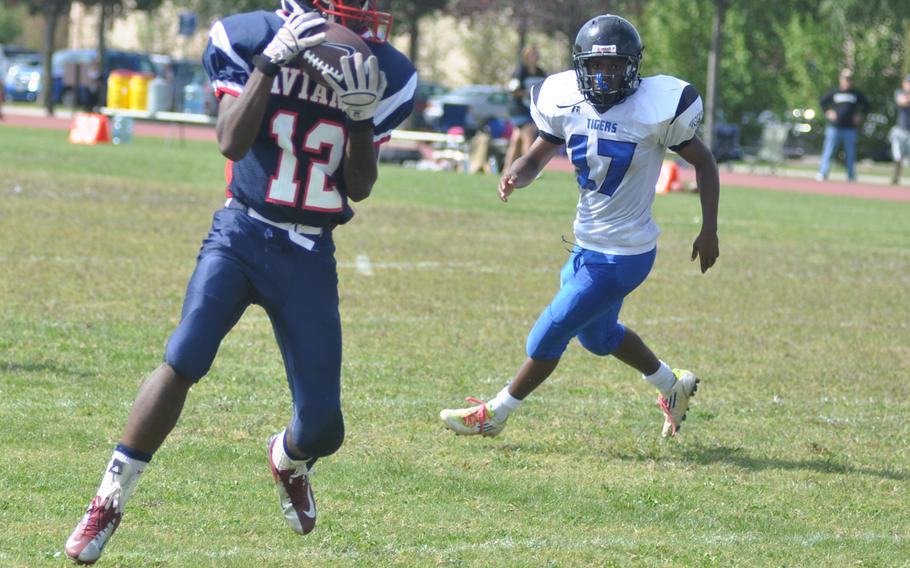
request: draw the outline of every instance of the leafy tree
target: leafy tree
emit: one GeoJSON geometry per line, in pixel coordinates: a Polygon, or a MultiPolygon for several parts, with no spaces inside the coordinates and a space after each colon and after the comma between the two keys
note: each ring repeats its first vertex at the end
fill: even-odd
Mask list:
{"type": "Polygon", "coordinates": [[[460,46],[466,56],[468,63],[466,78],[471,84],[491,84],[505,85],[513,73],[515,62],[515,50],[514,37],[510,37],[501,33],[506,17],[500,16],[479,19],[472,25],[470,31],[460,41],[460,46]]]}
{"type": "MultiPolygon", "coordinates": [[[[49,114],[53,114],[55,104],[53,96],[53,79],[52,56],[56,48],[56,39],[57,29],[61,18],[68,17],[73,0],[6,0],[5,4],[13,8],[21,7],[33,14],[38,14],[42,16],[45,24],[43,48],[43,71],[44,83],[41,94],[42,103],[49,114]]],[[[90,6],[100,4],[104,7],[104,14],[118,14],[129,8],[145,10],[152,9],[160,5],[162,0],[133,0],[127,3],[120,0],[83,0],[79,3],[90,6]]],[[[105,47],[104,34],[106,18],[101,18],[98,31],[99,35],[99,51],[103,52],[105,47]]]]}
{"type": "Polygon", "coordinates": [[[447,6],[450,0],[390,0],[390,11],[393,15],[396,28],[400,30],[404,28],[409,38],[409,58],[416,65],[418,60],[420,43],[419,22],[426,17],[439,12],[447,6]]]}
{"type": "Polygon", "coordinates": [[[525,0],[451,0],[449,13],[459,17],[466,17],[473,20],[488,18],[491,13],[503,13],[513,25],[515,32],[519,35],[518,52],[524,45],[527,34],[536,31],[549,35],[557,35],[563,37],[569,47],[567,54],[571,53],[571,46],[580,27],[588,20],[596,15],[611,13],[620,15],[634,22],[639,18],[648,2],[644,0],[627,0],[599,1],[593,2],[589,0],[549,0],[545,2],[529,2],[525,0]]]}
{"type": "Polygon", "coordinates": [[[9,43],[15,41],[22,31],[22,23],[26,12],[24,6],[8,6],[4,5],[0,5],[0,43],[9,43]]]}
{"type": "Polygon", "coordinates": [[[693,83],[709,102],[708,68],[713,39],[720,48],[713,54],[717,77],[714,101],[716,108],[706,109],[720,121],[752,125],[757,114],[768,109],[785,120],[789,109],[817,107],[819,95],[835,84],[838,69],[846,65],[856,69],[858,86],[871,98],[874,111],[893,114],[891,95],[901,76],[910,70],[910,3],[903,0],[729,0],[634,0],[595,2],[579,0],[556,0],[534,3],[518,0],[451,0],[449,13],[479,21],[496,12],[505,14],[514,25],[509,31],[521,37],[529,30],[539,30],[571,41],[579,26],[595,13],[616,13],[632,21],[641,32],[646,46],[643,65],[644,76],[662,73],[674,75],[693,83]],[[718,36],[712,38],[712,16],[718,13],[718,7],[725,8],[718,36]]]}
{"type": "Polygon", "coordinates": [[[52,55],[55,49],[55,41],[57,28],[60,18],[67,15],[71,6],[71,0],[7,0],[6,5],[11,6],[24,6],[30,13],[42,15],[45,22],[43,50],[43,72],[44,82],[41,95],[43,103],[49,114],[53,114],[54,107],[52,83],[52,55]]]}
{"type": "Polygon", "coordinates": [[[565,47],[558,56],[544,58],[545,65],[550,71],[571,66],[571,51],[578,29],[590,18],[598,14],[614,12],[634,20],[646,2],[640,0],[620,0],[609,2],[592,2],[588,0],[549,0],[545,2],[528,2],[524,0],[450,0],[446,12],[453,17],[471,22],[471,32],[463,36],[461,47],[467,55],[469,67],[466,79],[473,83],[504,84],[510,76],[521,51],[528,42],[543,38],[557,38],[564,43],[565,47]]]}
{"type": "MultiPolygon", "coordinates": [[[[110,22],[115,18],[123,15],[131,9],[149,12],[154,11],[162,4],[162,0],[134,0],[126,2],[122,0],[80,0],[80,3],[86,6],[99,6],[99,12],[97,35],[97,57],[99,62],[103,62],[107,48],[106,33],[110,22]]],[[[100,94],[106,88],[104,75],[99,73],[97,89],[100,94]]]]}
{"type": "MultiPolygon", "coordinates": [[[[394,30],[404,30],[410,40],[410,59],[416,63],[418,57],[419,41],[419,22],[426,17],[438,12],[447,6],[450,0],[380,0],[379,5],[380,9],[390,11],[394,17],[394,30]]],[[[175,0],[175,4],[193,10],[204,20],[210,20],[236,13],[266,9],[270,7],[268,3],[264,3],[260,0],[175,0]]],[[[309,5],[309,0],[297,0],[303,6],[309,5]]],[[[277,8],[280,4],[280,0],[274,0],[273,5],[277,8]]]]}
{"type": "Polygon", "coordinates": [[[855,69],[857,86],[872,96],[874,105],[881,108],[890,103],[890,98],[908,64],[910,57],[906,42],[910,28],[910,3],[904,1],[882,0],[821,0],[818,12],[820,19],[828,23],[828,34],[842,39],[828,61],[819,62],[819,68],[826,80],[833,85],[839,68],[846,66],[855,69]]]}
{"type": "MultiPolygon", "coordinates": [[[[728,0],[728,5],[722,35],[723,50],[719,61],[718,104],[719,120],[752,125],[758,112],[769,110],[785,120],[789,109],[817,108],[819,96],[836,83],[837,71],[844,66],[856,67],[858,86],[872,99],[874,110],[887,112],[891,94],[908,62],[907,44],[910,3],[885,0],[769,0],[759,3],[742,0],[728,0]]],[[[646,45],[645,74],[668,73],[689,81],[705,93],[707,86],[707,64],[710,42],[710,20],[704,16],[712,13],[714,0],[654,0],[646,7],[642,29],[646,45]]]]}
{"type": "MultiPolygon", "coordinates": [[[[275,0],[270,4],[261,0],[174,0],[174,4],[196,12],[202,21],[208,21],[224,17],[231,14],[267,9],[270,9],[273,5],[276,10],[280,4],[280,0],[275,0]]],[[[308,0],[298,0],[298,2],[305,3],[308,0]]]]}

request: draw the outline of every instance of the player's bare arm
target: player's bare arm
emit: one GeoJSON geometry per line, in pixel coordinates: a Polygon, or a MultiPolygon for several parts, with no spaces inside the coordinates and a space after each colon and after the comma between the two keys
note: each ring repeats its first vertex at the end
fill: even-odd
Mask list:
{"type": "Polygon", "coordinates": [[[267,107],[272,84],[281,66],[291,63],[300,52],[324,41],[325,34],[319,30],[326,20],[314,12],[304,12],[296,2],[289,2],[290,9],[283,24],[262,53],[260,62],[254,57],[254,68],[243,92],[237,98],[225,93],[220,103],[215,130],[221,154],[234,161],[242,159],[252,145],[260,128],[267,107]]]}
{"type": "Polygon", "coordinates": [[[678,154],[695,167],[697,183],[700,197],[702,212],[702,227],[693,244],[691,260],[699,258],[701,272],[704,273],[713,266],[719,255],[719,248],[717,232],[717,221],[719,198],[719,177],[717,165],[711,152],[697,136],[689,143],[679,150],[678,154]]]}
{"type": "Polygon", "coordinates": [[[504,202],[508,201],[508,198],[515,189],[527,186],[534,180],[550,160],[559,152],[561,145],[552,143],[538,137],[532,144],[527,153],[517,159],[501,179],[499,183],[499,191],[500,199],[504,202]]]}
{"type": "Polygon", "coordinates": [[[216,125],[216,135],[220,152],[229,159],[235,161],[242,159],[252,145],[259,130],[268,104],[273,78],[266,76],[256,68],[251,75],[243,92],[238,97],[225,93],[220,100],[216,125]]]}
{"type": "Polygon", "coordinates": [[[358,202],[364,200],[370,195],[372,188],[378,177],[378,170],[377,163],[378,159],[377,150],[373,141],[372,121],[368,130],[349,130],[349,137],[347,142],[343,173],[348,197],[351,201],[358,202]]]}

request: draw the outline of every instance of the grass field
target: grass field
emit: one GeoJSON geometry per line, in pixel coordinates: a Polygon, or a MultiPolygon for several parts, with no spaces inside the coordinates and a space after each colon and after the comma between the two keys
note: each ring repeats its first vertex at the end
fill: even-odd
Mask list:
{"type": "MultiPolygon", "coordinates": [[[[706,276],[687,260],[700,217],[697,196],[679,193],[657,199],[655,214],[664,232],[650,279],[628,299],[622,315],[669,364],[696,370],[704,379],[680,438],[662,442],[654,394],[634,372],[611,359],[596,358],[573,343],[556,373],[512,418],[498,439],[458,439],[436,422],[440,407],[460,405],[465,395],[490,397],[508,381],[522,359],[526,333],[557,287],[577,195],[569,174],[548,173],[505,205],[497,202],[494,178],[385,168],[376,189],[352,223],[336,232],[345,337],[344,396],[348,438],[338,454],[320,462],[313,482],[321,514],[316,532],[300,539],[283,525],[265,458],[265,440],[287,420],[290,403],[279,355],[263,310],[252,307],[225,341],[211,374],[193,389],[181,421],[146,473],[100,566],[908,566],[910,557],[910,402],[907,385],[910,374],[910,204],[723,188],[720,225],[722,258],[706,276]]],[[[175,324],[198,246],[222,197],[222,161],[213,144],[172,145],[146,138],[122,147],[67,146],[62,133],[4,128],[0,130],[0,303],[0,566],[60,565],[63,543],[95,489],[141,379],[160,362],[164,343],[175,324]]]]}

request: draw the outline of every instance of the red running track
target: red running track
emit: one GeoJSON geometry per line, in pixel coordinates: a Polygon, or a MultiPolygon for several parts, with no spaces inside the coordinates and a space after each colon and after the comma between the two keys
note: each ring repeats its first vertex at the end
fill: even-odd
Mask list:
{"type": "MultiPolygon", "coordinates": [[[[133,136],[146,136],[166,138],[178,138],[182,127],[184,139],[207,141],[216,141],[214,128],[209,126],[171,123],[163,123],[134,120],[133,136]]],[[[70,118],[23,115],[4,113],[0,122],[0,126],[6,125],[10,126],[53,129],[68,130],[72,122],[70,118]]]]}
{"type": "MultiPolygon", "coordinates": [[[[809,178],[775,175],[739,173],[721,169],[720,174],[721,185],[764,189],[768,190],[877,199],[903,202],[910,201],[910,188],[903,186],[889,186],[860,182],[850,183],[830,180],[822,182],[809,178]]],[[[54,117],[21,115],[5,113],[0,121],[0,125],[68,130],[72,119],[54,117]]],[[[181,127],[176,124],[160,123],[136,120],[134,124],[134,135],[167,138],[177,138],[181,127]]],[[[190,140],[215,141],[215,131],[211,126],[182,125],[183,137],[190,140]]],[[[560,156],[552,160],[548,166],[550,170],[573,172],[575,167],[564,157],[560,156]]],[[[684,182],[694,182],[695,176],[694,170],[680,167],[680,176],[684,182]]]]}
{"type": "MultiPolygon", "coordinates": [[[[910,201],[910,188],[903,186],[886,186],[879,184],[858,182],[834,181],[829,180],[821,182],[814,179],[781,175],[755,174],[732,172],[721,168],[720,173],[721,186],[732,186],[804,193],[878,199],[894,201],[910,201]]],[[[559,156],[551,161],[547,168],[562,171],[574,171],[573,165],[564,157],[559,156]]],[[[680,167],[680,178],[684,183],[695,184],[695,169],[680,167]]]]}

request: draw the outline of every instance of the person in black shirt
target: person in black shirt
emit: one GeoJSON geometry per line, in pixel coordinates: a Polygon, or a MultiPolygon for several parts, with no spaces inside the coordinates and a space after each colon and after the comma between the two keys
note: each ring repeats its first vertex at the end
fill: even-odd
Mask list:
{"type": "Polygon", "coordinates": [[[862,123],[868,110],[869,104],[866,97],[854,87],[852,69],[844,68],[839,75],[839,85],[826,93],[820,100],[820,105],[828,122],[826,129],[821,165],[816,179],[820,181],[827,179],[833,157],[839,145],[843,144],[845,153],[848,181],[855,181],[856,177],[855,169],[857,134],[857,129],[862,123]]]}
{"type": "Polygon", "coordinates": [[[503,171],[507,171],[512,162],[526,151],[534,140],[537,134],[537,129],[530,112],[530,92],[532,87],[542,82],[548,74],[538,66],[539,53],[534,45],[528,45],[522,50],[520,61],[509,83],[509,89],[512,94],[512,101],[510,107],[510,118],[513,128],[508,148],[504,160],[503,171]]]}
{"type": "Polygon", "coordinates": [[[889,136],[894,163],[894,171],[891,182],[894,186],[899,184],[903,160],[910,157],[910,73],[903,79],[902,88],[895,91],[895,103],[897,107],[897,122],[890,132],[889,136]]]}

